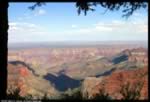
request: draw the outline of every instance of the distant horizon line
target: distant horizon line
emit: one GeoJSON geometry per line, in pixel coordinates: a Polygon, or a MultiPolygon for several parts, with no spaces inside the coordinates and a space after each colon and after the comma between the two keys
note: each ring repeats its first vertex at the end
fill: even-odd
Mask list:
{"type": "Polygon", "coordinates": [[[52,43],[61,42],[65,42],[63,43],[67,42],[80,43],[81,42],[86,43],[90,42],[88,43],[95,42],[148,42],[148,40],[111,40],[97,41],[87,41],[77,40],[71,41],[72,40],[68,41],[41,41],[37,42],[39,41],[35,41],[31,42],[33,41],[23,42],[9,42],[8,40],[8,44],[19,43],[52,43]]]}

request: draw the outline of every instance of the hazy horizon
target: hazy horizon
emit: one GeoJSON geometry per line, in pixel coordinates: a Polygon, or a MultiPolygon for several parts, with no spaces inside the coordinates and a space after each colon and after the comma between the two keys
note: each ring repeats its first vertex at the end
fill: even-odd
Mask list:
{"type": "Polygon", "coordinates": [[[75,48],[80,47],[93,47],[106,46],[108,47],[114,45],[139,45],[139,46],[147,48],[148,46],[148,42],[146,41],[77,41],[79,42],[73,41],[68,42],[66,41],[58,41],[56,42],[27,42],[13,43],[9,43],[8,46],[9,49],[24,49],[28,48],[26,49],[31,48],[64,48],[77,47],[75,48]]]}

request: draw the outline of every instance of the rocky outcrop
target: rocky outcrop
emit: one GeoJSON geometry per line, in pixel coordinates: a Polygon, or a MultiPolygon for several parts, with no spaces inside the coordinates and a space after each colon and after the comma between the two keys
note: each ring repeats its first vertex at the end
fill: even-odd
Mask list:
{"type": "Polygon", "coordinates": [[[94,77],[90,77],[85,79],[82,85],[82,93],[84,97],[86,97],[90,98],[95,97],[100,91],[98,90],[103,90],[110,95],[112,99],[120,99],[124,98],[123,93],[126,93],[127,90],[125,88],[126,86],[129,91],[134,91],[139,89],[141,91],[139,91],[141,95],[140,95],[139,99],[148,99],[148,68],[146,67],[143,68],[134,70],[116,71],[111,74],[111,75],[103,77],[96,78],[94,77]],[[141,90],[140,88],[141,86],[141,90]]]}
{"type": "Polygon", "coordinates": [[[147,49],[142,48],[139,48],[131,50],[131,56],[129,57],[129,61],[136,62],[141,62],[145,65],[149,64],[148,63],[148,53],[147,49]]]}
{"type": "Polygon", "coordinates": [[[51,97],[59,95],[58,94],[58,93],[55,89],[50,83],[43,79],[39,77],[33,75],[32,73],[26,66],[19,64],[18,65],[8,64],[8,87],[7,91],[8,93],[12,93],[17,89],[18,89],[21,91],[19,92],[20,96],[25,96],[32,95],[34,99],[39,98],[45,95],[46,94],[51,97]]]}

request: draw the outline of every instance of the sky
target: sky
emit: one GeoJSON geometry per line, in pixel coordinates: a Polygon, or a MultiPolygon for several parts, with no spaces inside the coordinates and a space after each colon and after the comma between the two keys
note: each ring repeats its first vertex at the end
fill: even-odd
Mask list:
{"type": "Polygon", "coordinates": [[[147,41],[148,39],[148,13],[147,9],[141,9],[133,13],[133,15],[127,19],[122,17],[123,14],[121,10],[120,11],[112,12],[108,11],[106,12],[105,13],[106,9],[101,7],[101,6],[94,7],[96,11],[92,12],[92,11],[87,12],[87,15],[85,16],[83,11],[80,15],[78,15],[77,10],[75,3],[45,3],[47,4],[40,7],[38,7],[34,10],[33,11],[28,8],[29,7],[35,3],[11,3],[10,2],[8,11],[9,13],[9,38],[8,42],[10,43],[27,42],[42,42],[69,41],[140,41],[147,41]]]}

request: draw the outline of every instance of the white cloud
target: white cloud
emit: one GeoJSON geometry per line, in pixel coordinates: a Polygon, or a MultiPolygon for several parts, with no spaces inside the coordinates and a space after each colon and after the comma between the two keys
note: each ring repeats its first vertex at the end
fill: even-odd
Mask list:
{"type": "Polygon", "coordinates": [[[17,24],[17,22],[11,22],[10,21],[9,26],[16,26],[17,24]]]}
{"type": "Polygon", "coordinates": [[[73,28],[77,28],[77,25],[73,24],[70,26],[73,28]]]}
{"type": "Polygon", "coordinates": [[[135,19],[131,20],[124,20],[126,21],[120,20],[113,20],[110,22],[98,22],[95,24],[92,25],[94,26],[90,25],[88,26],[90,27],[85,27],[79,28],[79,27],[76,29],[70,29],[63,31],[59,32],[61,33],[68,34],[75,34],[73,35],[80,34],[87,34],[87,35],[91,34],[91,35],[95,34],[99,35],[97,34],[102,35],[107,34],[111,35],[120,34],[120,35],[122,34],[131,35],[135,36],[141,34],[147,34],[148,30],[148,26],[147,21],[146,19],[135,19]]]}
{"type": "Polygon", "coordinates": [[[9,32],[21,31],[20,30],[22,29],[18,26],[18,22],[10,22],[9,25],[9,32]]]}
{"type": "Polygon", "coordinates": [[[11,31],[15,30],[19,30],[19,28],[15,26],[13,26],[9,28],[11,29],[9,30],[13,30],[11,31]]]}
{"type": "Polygon", "coordinates": [[[26,34],[30,33],[34,33],[35,31],[38,32],[43,32],[44,31],[42,27],[36,24],[31,23],[27,22],[10,22],[9,25],[9,33],[11,34],[22,33],[26,33],[26,34]]]}
{"type": "Polygon", "coordinates": [[[17,18],[18,21],[22,21],[32,19],[34,19],[35,16],[39,16],[44,15],[47,13],[46,10],[42,9],[38,9],[40,10],[29,11],[31,12],[26,12],[21,16],[17,18]]]}
{"type": "Polygon", "coordinates": [[[79,29],[75,30],[75,33],[80,33],[83,34],[81,33],[85,34],[93,32],[92,31],[92,29],[84,28],[83,29],[79,29]]]}
{"type": "Polygon", "coordinates": [[[86,26],[88,25],[81,25],[83,27],[79,27],[80,25],[72,24],[71,27],[76,29],[69,29],[57,30],[53,30],[45,29],[47,28],[42,25],[35,24],[28,22],[11,22],[9,23],[10,27],[9,32],[9,41],[11,41],[11,42],[20,40],[21,41],[34,40],[36,41],[46,39],[54,40],[57,39],[97,39],[108,40],[115,39],[125,39],[130,40],[135,39],[133,40],[140,39],[147,39],[148,27],[148,22],[146,18],[147,17],[140,19],[142,18],[134,18],[134,17],[130,20],[114,20],[107,22],[104,21],[98,22],[92,25],[93,24],[86,26]],[[43,39],[40,38],[44,37],[43,38],[43,39]]]}
{"type": "Polygon", "coordinates": [[[39,15],[47,14],[46,13],[46,11],[41,9],[38,11],[39,15]]]}
{"type": "Polygon", "coordinates": [[[138,12],[134,12],[132,16],[137,17],[142,17],[142,13],[138,12]]]}
{"type": "Polygon", "coordinates": [[[113,20],[112,23],[114,25],[121,25],[125,24],[125,21],[117,20],[113,20]]]}
{"type": "Polygon", "coordinates": [[[8,30],[9,34],[9,42],[17,42],[30,41],[35,40],[35,41],[40,39],[44,36],[46,36],[50,33],[41,26],[37,24],[35,24],[28,22],[10,22],[9,25],[9,32],[8,30]]]}
{"type": "Polygon", "coordinates": [[[113,29],[109,27],[100,26],[97,26],[94,28],[98,31],[112,31],[113,29]]]}
{"type": "Polygon", "coordinates": [[[47,13],[46,10],[42,9],[39,9],[36,13],[35,11],[35,16],[45,15],[47,13]]]}

